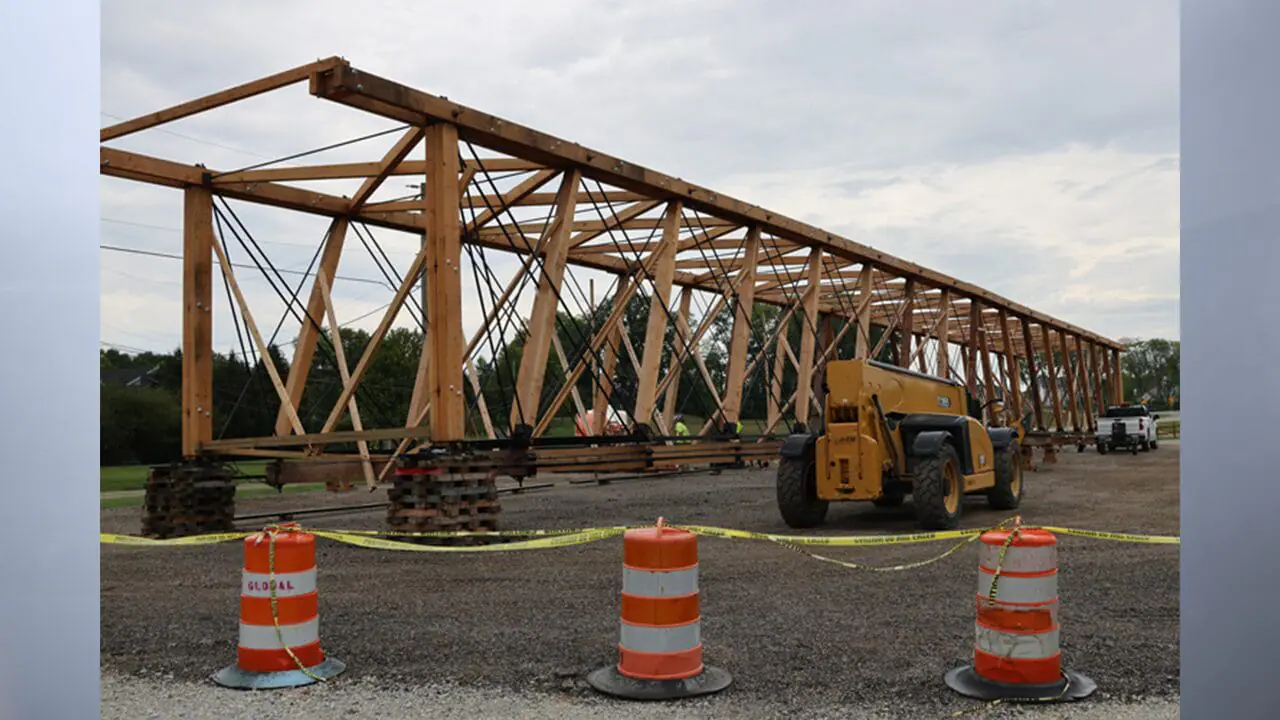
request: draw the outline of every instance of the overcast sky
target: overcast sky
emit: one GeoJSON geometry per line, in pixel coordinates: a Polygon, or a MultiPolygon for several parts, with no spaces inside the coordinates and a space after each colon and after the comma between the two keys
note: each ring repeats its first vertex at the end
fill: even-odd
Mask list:
{"type": "MultiPolygon", "coordinates": [[[[780,212],[981,286],[1036,309],[1113,337],[1178,337],[1178,5],[1174,0],[1048,2],[1039,0],[791,2],[700,0],[485,2],[260,2],[176,3],[157,0],[103,0],[101,124],[105,125],[330,55],[342,55],[358,67],[780,212]]],[[[309,96],[304,84],[134,136],[111,145],[228,171],[394,126],[309,96]]],[[[167,351],[181,343],[181,265],[177,260],[106,250],[102,252],[102,340],[121,347],[167,351]]],[[[182,198],[177,191],[102,178],[102,244],[171,255],[181,251],[182,198]]],[[[304,269],[326,228],[325,220],[236,204],[232,207],[279,268],[304,269]]],[[[335,284],[339,321],[350,322],[390,301],[391,290],[357,280],[335,284]]],[[[270,335],[283,309],[266,283],[245,270],[241,278],[264,333],[270,335]]],[[[395,137],[325,154],[324,162],[376,159],[395,137]]],[[[413,255],[411,236],[389,232],[377,237],[402,271],[413,255]]],[[[219,286],[215,344],[225,352],[237,338],[219,286]]],[[[351,255],[338,274],[368,281],[380,277],[372,262],[351,255]]],[[[409,193],[410,178],[395,178],[392,194],[409,193]]],[[[279,339],[290,340],[297,325],[286,324],[279,339]]],[[[372,328],[377,315],[354,325],[372,328]]]]}

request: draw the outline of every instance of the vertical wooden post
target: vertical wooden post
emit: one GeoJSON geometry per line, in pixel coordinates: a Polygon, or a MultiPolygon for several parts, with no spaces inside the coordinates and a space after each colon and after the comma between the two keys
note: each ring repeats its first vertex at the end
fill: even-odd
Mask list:
{"type": "MultiPolygon", "coordinates": [[[[335,218],[331,224],[326,238],[301,327],[295,344],[293,357],[287,375],[286,388],[293,410],[298,410],[313,361],[320,332],[318,325],[323,323],[325,310],[320,288],[320,277],[331,288],[341,255],[348,226],[348,218],[335,218]]],[[[292,433],[292,424],[286,409],[283,405],[278,412],[275,430],[276,436],[284,436],[292,433]]]]}
{"type": "Polygon", "coordinates": [[[872,303],[863,301],[873,293],[872,276],[873,266],[864,263],[861,268],[858,280],[859,291],[858,296],[859,308],[856,317],[857,326],[855,340],[855,358],[866,358],[870,350],[870,336],[872,303]]]}
{"type": "Polygon", "coordinates": [[[655,252],[659,254],[653,274],[653,290],[639,376],[636,403],[633,414],[635,422],[651,426],[656,402],[656,389],[661,361],[665,345],[664,338],[667,325],[667,313],[674,276],[678,239],[682,218],[682,203],[677,200],[669,202],[663,220],[663,236],[660,247],[655,252]]]}
{"type": "Polygon", "coordinates": [[[559,303],[559,295],[565,268],[581,173],[574,169],[564,174],[556,199],[556,215],[546,233],[545,253],[536,294],[530,315],[516,383],[516,404],[512,407],[510,421],[512,427],[522,423],[532,426],[538,424],[540,401],[553,338],[557,334],[556,319],[559,303]]]}
{"type": "MultiPolygon", "coordinates": [[[[683,373],[683,362],[680,361],[683,354],[685,345],[680,332],[677,331],[673,349],[669,356],[669,373],[674,373],[665,393],[663,413],[664,428],[663,433],[674,427],[673,423],[676,410],[680,380],[683,373]]],[[[681,299],[678,313],[678,317],[683,319],[682,327],[687,327],[690,313],[693,289],[684,287],[681,292],[681,299]]]]}
{"type": "Polygon", "coordinates": [[[968,332],[968,342],[965,349],[966,385],[971,396],[977,396],[979,368],[978,351],[981,341],[980,333],[981,325],[981,306],[976,298],[971,298],[969,305],[968,332]]]}
{"type": "Polygon", "coordinates": [[[1090,397],[1089,370],[1084,342],[1079,335],[1074,337],[1077,358],[1076,371],[1079,387],[1082,407],[1086,425],[1085,430],[1089,432],[1095,432],[1097,427],[1094,421],[1094,413],[1090,397]]]}
{"type": "Polygon", "coordinates": [[[984,403],[990,403],[995,397],[995,379],[992,371],[990,342],[986,323],[980,310],[974,316],[979,320],[978,335],[980,358],[980,366],[982,370],[984,387],[984,403]]]}
{"type": "MultiPolygon", "coordinates": [[[[614,372],[617,364],[618,354],[623,341],[623,331],[621,323],[617,323],[609,335],[603,346],[600,368],[594,394],[591,434],[602,435],[607,422],[608,409],[612,405],[611,398],[614,388],[614,372]]],[[[614,313],[622,312],[618,307],[629,300],[631,296],[629,285],[632,281],[630,276],[620,276],[614,300],[614,313]]]]}
{"type": "MultiPolygon", "coordinates": [[[[426,416],[423,412],[429,397],[430,368],[430,301],[427,290],[428,274],[424,273],[420,284],[421,290],[421,306],[423,313],[423,321],[421,347],[416,375],[406,420],[406,427],[414,427],[426,416]]],[[[422,246],[426,247],[427,239],[425,233],[421,237],[422,246]]],[[[464,357],[468,357],[464,352],[464,357]]]]}
{"type": "Polygon", "coordinates": [[[1111,354],[1106,347],[1101,350],[1102,367],[1103,396],[1107,405],[1114,405],[1114,386],[1112,374],[1111,354]]]}
{"type": "Polygon", "coordinates": [[[1079,412],[1077,406],[1076,386],[1067,334],[1060,331],[1058,337],[1060,354],[1062,359],[1064,376],[1066,387],[1066,396],[1069,412],[1069,416],[1073,431],[1077,433],[1081,431],[1079,412]]]}
{"type": "Polygon", "coordinates": [[[784,315],[781,329],[776,339],[772,378],[770,384],[770,390],[767,407],[768,414],[767,418],[769,427],[775,427],[780,420],[780,408],[779,404],[783,388],[783,377],[786,367],[786,357],[784,348],[788,328],[791,317],[784,315]]]}
{"type": "Polygon", "coordinates": [[[1096,411],[1101,418],[1104,413],[1108,404],[1103,393],[1103,379],[1099,365],[1099,352],[1097,344],[1091,341],[1089,344],[1090,364],[1094,390],[1094,398],[1096,405],[1096,411]]]}
{"type": "Polygon", "coordinates": [[[900,333],[900,342],[897,361],[898,367],[909,368],[911,355],[911,349],[915,324],[915,312],[914,296],[915,282],[913,278],[908,278],[904,287],[904,294],[901,318],[898,323],[898,329],[900,333]]]}
{"type": "Polygon", "coordinates": [[[1029,320],[1023,316],[1020,320],[1030,382],[1029,389],[1032,399],[1035,424],[1035,429],[1043,431],[1045,428],[1037,364],[1035,360],[1036,351],[1029,320]]]}
{"type": "Polygon", "coordinates": [[[1021,366],[1018,360],[1016,348],[1012,336],[1012,327],[1007,312],[1001,308],[999,312],[999,319],[1002,337],[1002,348],[1006,363],[1006,376],[1009,383],[1012,402],[1016,413],[1015,420],[1020,422],[1025,412],[1021,388],[1021,366]]]}
{"type": "Polygon", "coordinates": [[[1061,410],[1057,371],[1050,328],[1041,323],[1040,328],[1049,388],[1049,393],[1052,406],[1056,430],[1061,433],[1064,429],[1061,410]]]}
{"type": "Polygon", "coordinates": [[[733,423],[739,422],[744,391],[744,373],[747,362],[747,352],[753,314],[757,259],[759,254],[760,232],[758,227],[754,226],[748,229],[745,245],[745,263],[742,270],[743,278],[737,289],[736,307],[729,346],[729,355],[724,400],[724,410],[726,422],[733,423]]]}
{"type": "Polygon", "coordinates": [[[431,441],[436,443],[462,440],[465,436],[464,351],[466,345],[462,330],[461,281],[461,240],[459,222],[459,165],[457,127],[447,123],[435,123],[425,131],[426,183],[423,194],[426,219],[426,244],[428,248],[425,281],[436,299],[427,307],[428,347],[429,426],[431,441]]]}
{"type": "Polygon", "coordinates": [[[807,286],[803,299],[805,321],[801,324],[801,346],[798,369],[796,402],[794,412],[796,419],[808,428],[811,410],[812,382],[822,271],[822,250],[814,248],[810,253],[807,271],[807,286]]]}
{"type": "Polygon", "coordinates": [[[951,292],[949,288],[943,288],[940,300],[940,307],[943,315],[938,325],[938,339],[936,368],[938,376],[944,379],[949,379],[950,375],[950,326],[952,313],[951,292]]]}
{"type": "Polygon", "coordinates": [[[201,444],[213,439],[212,406],[213,387],[212,306],[212,248],[214,239],[212,194],[208,188],[189,187],[184,190],[183,307],[182,380],[182,453],[187,458],[196,456],[201,444]]]}
{"type": "Polygon", "coordinates": [[[1114,395],[1114,403],[1118,405],[1125,403],[1123,371],[1121,355],[1119,349],[1113,349],[1111,354],[1112,356],[1112,368],[1114,395]]]}

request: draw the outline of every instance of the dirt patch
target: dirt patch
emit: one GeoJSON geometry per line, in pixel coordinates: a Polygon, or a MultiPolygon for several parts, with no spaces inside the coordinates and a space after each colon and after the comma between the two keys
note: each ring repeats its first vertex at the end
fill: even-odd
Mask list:
{"type": "MultiPolygon", "coordinates": [[[[548,693],[569,698],[588,695],[582,675],[615,659],[622,541],[615,539],[584,546],[547,551],[469,555],[381,552],[322,542],[319,550],[322,638],[326,649],[349,664],[348,676],[391,687],[444,682],[548,693]]],[[[705,539],[700,544],[706,661],[732,671],[736,681],[730,693],[802,715],[804,707],[892,702],[923,714],[973,705],[948,693],[940,678],[948,668],[966,662],[972,646],[975,553],[970,549],[923,569],[897,573],[859,572],[812,560],[766,542],[705,539]]],[[[1060,583],[1064,662],[1099,682],[1099,699],[1177,695],[1179,669],[1178,548],[1062,537],[1060,583]]],[[[240,549],[233,544],[167,550],[102,547],[102,659],[105,669],[130,675],[158,673],[196,681],[235,659],[240,549]]],[[[753,470],[554,489],[503,499],[507,529],[558,528],[647,523],[663,515],[668,521],[787,533],[774,504],[773,469],[753,470]]],[[[1134,456],[1063,453],[1058,463],[1026,476],[1024,522],[1111,531],[1170,534],[1178,532],[1178,457],[1176,444],[1162,444],[1159,450],[1134,456]]],[[[913,532],[916,525],[909,505],[887,511],[861,504],[834,504],[823,533],[913,532]]],[[[945,543],[888,548],[824,550],[824,554],[857,562],[886,565],[937,554],[945,543]]],[[[239,512],[381,500],[383,495],[358,491],[339,498],[322,493],[244,500],[239,512]]],[[[376,511],[311,523],[326,528],[383,528],[382,513],[376,511]]],[[[137,533],[138,509],[103,510],[103,531],[137,533]]],[[[965,526],[984,527],[1007,517],[972,499],[965,508],[965,526]]]]}

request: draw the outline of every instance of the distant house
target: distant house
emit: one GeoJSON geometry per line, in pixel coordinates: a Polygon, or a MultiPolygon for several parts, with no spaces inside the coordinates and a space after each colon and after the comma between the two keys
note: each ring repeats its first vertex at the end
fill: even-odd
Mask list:
{"type": "Polygon", "coordinates": [[[154,376],[160,366],[158,365],[149,369],[134,368],[118,369],[100,369],[100,385],[114,385],[128,387],[155,387],[159,385],[154,376]]]}

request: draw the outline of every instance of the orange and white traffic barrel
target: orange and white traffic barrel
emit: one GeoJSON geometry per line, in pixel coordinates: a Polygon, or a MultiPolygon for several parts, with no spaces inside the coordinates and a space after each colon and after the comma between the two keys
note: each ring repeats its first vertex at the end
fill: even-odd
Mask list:
{"type": "Polygon", "coordinates": [[[240,689],[267,689],[304,686],[338,675],[346,669],[344,663],[325,654],[320,644],[315,536],[298,530],[294,526],[266,530],[245,538],[240,598],[240,617],[237,661],[214,675],[212,679],[219,685],[240,689]]]}
{"type": "Polygon", "coordinates": [[[586,680],[598,691],[621,698],[644,700],[674,699],[718,692],[732,684],[732,677],[725,670],[704,664],[700,623],[701,607],[698,583],[698,556],[696,535],[687,531],[665,526],[660,518],[655,527],[628,530],[624,533],[623,572],[618,663],[591,672],[586,680]]]}
{"type": "Polygon", "coordinates": [[[1018,526],[1010,530],[986,531],[980,537],[973,664],[951,670],[945,677],[946,684],[958,693],[983,700],[1030,701],[1079,700],[1096,691],[1095,681],[1062,666],[1059,639],[1057,538],[1049,531],[1018,526]]]}

